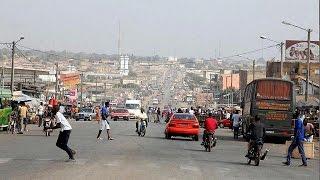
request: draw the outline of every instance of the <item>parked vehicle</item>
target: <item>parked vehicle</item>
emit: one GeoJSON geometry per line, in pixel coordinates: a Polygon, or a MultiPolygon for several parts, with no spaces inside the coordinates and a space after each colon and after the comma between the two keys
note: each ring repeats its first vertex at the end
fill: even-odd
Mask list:
{"type": "Polygon", "coordinates": [[[207,152],[211,152],[211,150],[214,146],[215,147],[217,140],[217,138],[215,138],[214,134],[210,133],[208,133],[206,139],[205,137],[204,145],[205,149],[207,152]]]}
{"type": "Polygon", "coordinates": [[[82,108],[79,113],[76,113],[75,118],[76,116],[76,121],[82,120],[85,121],[90,121],[96,117],[96,114],[93,109],[89,108],[82,108]]]}
{"type": "Polygon", "coordinates": [[[293,82],[285,80],[280,79],[268,78],[263,79],[258,79],[253,81],[246,86],[243,100],[241,104],[243,110],[242,117],[242,133],[245,139],[247,137],[250,123],[251,123],[255,115],[260,115],[262,123],[264,123],[266,127],[266,136],[274,136],[278,137],[283,138],[283,140],[290,138],[293,134],[293,128],[294,122],[292,121],[295,109],[295,98],[294,87],[293,82]]]}
{"type": "Polygon", "coordinates": [[[218,122],[218,126],[221,128],[227,128],[225,127],[232,129],[233,127],[232,121],[229,119],[222,119],[222,120],[218,122]]]}
{"type": "Polygon", "coordinates": [[[128,121],[130,117],[129,111],[126,109],[120,108],[116,108],[118,109],[112,109],[111,112],[111,120],[112,118],[115,122],[116,121],[120,119],[122,119],[128,121]]]}
{"type": "Polygon", "coordinates": [[[199,139],[199,134],[200,130],[199,127],[199,123],[195,115],[193,115],[185,113],[175,113],[170,119],[166,126],[165,133],[166,140],[167,139],[171,139],[172,135],[173,136],[192,137],[193,140],[198,141],[199,139]]]}
{"type": "Polygon", "coordinates": [[[9,124],[9,117],[12,111],[12,108],[3,108],[5,109],[0,109],[0,128],[1,128],[5,131],[7,131],[9,124]]]}

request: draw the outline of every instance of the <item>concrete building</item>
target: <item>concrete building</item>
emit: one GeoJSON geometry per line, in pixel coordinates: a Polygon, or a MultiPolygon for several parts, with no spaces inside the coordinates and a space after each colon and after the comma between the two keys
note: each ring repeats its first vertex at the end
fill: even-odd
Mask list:
{"type": "Polygon", "coordinates": [[[121,55],[120,58],[120,74],[125,75],[123,76],[128,76],[129,72],[129,56],[127,55],[121,55]]]}
{"type": "MultiPolygon", "coordinates": [[[[292,81],[296,83],[297,89],[297,93],[300,94],[304,94],[306,85],[307,64],[306,62],[296,61],[286,61],[284,62],[283,63],[283,71],[284,79],[287,79],[292,81]]],[[[308,90],[308,94],[313,95],[318,95],[319,93],[319,89],[320,67],[320,62],[310,62],[310,74],[308,90]]],[[[269,61],[268,63],[267,61],[267,71],[266,73],[267,77],[275,77],[280,78],[280,62],[273,62],[269,61]]]]}
{"type": "Polygon", "coordinates": [[[239,90],[240,86],[240,77],[239,73],[233,74],[235,73],[231,73],[229,74],[221,74],[222,82],[222,90],[225,90],[231,88],[238,90],[239,90]]]}

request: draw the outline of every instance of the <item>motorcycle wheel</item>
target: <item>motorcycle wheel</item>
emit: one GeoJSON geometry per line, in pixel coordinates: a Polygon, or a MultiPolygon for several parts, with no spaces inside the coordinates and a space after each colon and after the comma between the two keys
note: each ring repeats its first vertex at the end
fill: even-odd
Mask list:
{"type": "Polygon", "coordinates": [[[248,159],[247,164],[250,165],[251,163],[251,159],[248,159]]]}
{"type": "Polygon", "coordinates": [[[208,148],[208,152],[211,152],[211,143],[209,143],[208,148]]]}
{"type": "Polygon", "coordinates": [[[260,160],[260,153],[257,153],[255,159],[255,166],[259,166],[260,160]]]}
{"type": "Polygon", "coordinates": [[[142,138],[143,136],[144,138],[146,131],[146,129],[143,129],[140,134],[142,138]]]}

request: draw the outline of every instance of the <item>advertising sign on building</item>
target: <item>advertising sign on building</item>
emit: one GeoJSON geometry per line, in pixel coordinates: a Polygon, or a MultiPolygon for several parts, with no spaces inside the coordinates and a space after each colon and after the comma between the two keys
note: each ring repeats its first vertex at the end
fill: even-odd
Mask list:
{"type": "MultiPolygon", "coordinates": [[[[285,59],[288,60],[304,60],[306,61],[308,57],[307,58],[308,52],[308,45],[307,41],[289,40],[287,40],[286,43],[285,59]]],[[[320,59],[319,58],[319,41],[311,41],[310,44],[310,60],[313,61],[320,59]]]]}
{"type": "Polygon", "coordinates": [[[76,73],[72,73],[70,74],[61,74],[60,77],[60,81],[62,82],[66,89],[69,89],[76,88],[77,84],[81,83],[80,82],[80,74],[76,73]]]}

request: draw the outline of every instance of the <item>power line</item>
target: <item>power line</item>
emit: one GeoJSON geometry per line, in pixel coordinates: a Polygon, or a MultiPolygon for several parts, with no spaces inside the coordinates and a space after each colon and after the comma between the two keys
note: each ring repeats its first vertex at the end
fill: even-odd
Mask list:
{"type": "Polygon", "coordinates": [[[221,59],[225,59],[234,57],[244,55],[253,53],[261,51],[265,49],[267,49],[275,47],[279,45],[280,44],[275,44],[277,45],[273,45],[262,48],[249,51],[245,52],[232,55],[218,58],[216,58],[220,60],[221,59]]]}
{"type": "MultiPolygon", "coordinates": [[[[49,55],[59,57],[64,59],[67,57],[65,56],[53,53],[51,53],[44,51],[40,50],[25,46],[21,45],[16,45],[18,46],[28,50],[32,50],[33,51],[38,52],[49,55]]],[[[78,58],[73,57],[69,57],[72,59],[77,60],[83,60],[78,58]]]]}
{"type": "Polygon", "coordinates": [[[27,60],[32,63],[32,61],[25,56],[21,51],[21,50],[16,47],[16,48],[21,55],[27,60]]]}

